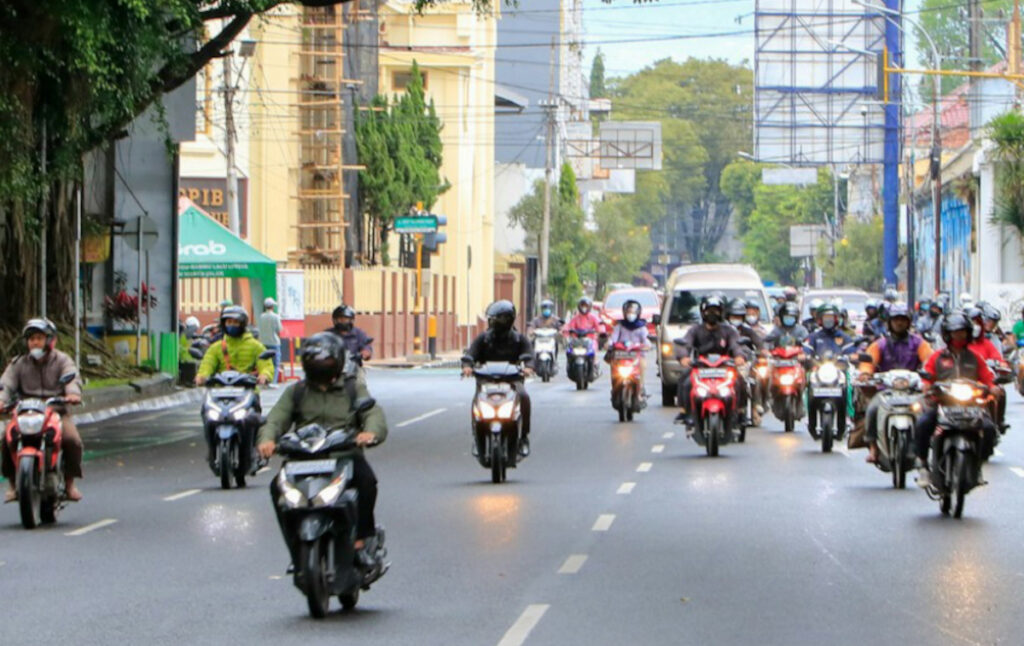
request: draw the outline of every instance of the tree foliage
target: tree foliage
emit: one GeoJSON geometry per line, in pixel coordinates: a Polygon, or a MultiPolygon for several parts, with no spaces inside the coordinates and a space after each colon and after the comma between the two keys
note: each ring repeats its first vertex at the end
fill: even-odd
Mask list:
{"type": "Polygon", "coordinates": [[[652,249],[649,226],[638,223],[636,215],[637,201],[628,196],[613,196],[596,205],[594,216],[596,227],[594,234],[596,241],[592,248],[590,268],[592,267],[596,294],[602,294],[607,284],[614,282],[631,282],[650,257],[652,249]]]}
{"type": "Polygon", "coordinates": [[[617,118],[624,120],[655,120],[662,124],[663,172],[639,171],[637,179],[637,199],[645,206],[636,212],[637,223],[653,225],[667,218],[678,220],[678,239],[668,243],[683,252],[684,260],[697,262],[709,257],[726,231],[730,215],[730,204],[720,187],[721,172],[735,157],[736,151],[750,148],[752,141],[751,99],[752,95],[752,71],[721,60],[702,60],[691,58],[684,62],[663,59],[635,74],[615,81],[612,88],[617,118]]]}
{"type": "Polygon", "coordinates": [[[599,49],[593,60],[590,74],[589,85],[589,94],[590,98],[605,98],[607,93],[605,82],[605,72],[604,55],[599,49]]]}
{"type": "MultiPolygon", "coordinates": [[[[960,14],[967,9],[967,3],[952,3],[947,0],[921,0],[918,19],[922,26],[932,38],[941,57],[940,67],[947,70],[969,68],[969,41],[970,21],[960,14]]],[[[984,66],[988,67],[1004,59],[1003,55],[993,43],[998,41],[1005,49],[1006,37],[1005,23],[987,21],[981,30],[982,37],[981,54],[984,66]]],[[[920,64],[927,68],[935,68],[934,55],[928,39],[917,29],[906,23],[906,28],[913,33],[921,60],[920,64]]],[[[1013,0],[986,0],[981,3],[986,16],[995,16],[1000,9],[1010,15],[1013,5],[1013,0]]],[[[946,94],[968,80],[964,77],[947,76],[941,78],[941,91],[946,94]]],[[[921,78],[920,85],[922,96],[930,98],[934,81],[930,78],[921,78]]]]}
{"type": "Polygon", "coordinates": [[[867,221],[853,219],[847,220],[843,237],[835,246],[835,257],[831,258],[826,244],[822,242],[818,257],[818,266],[822,268],[826,287],[858,287],[868,291],[880,292],[883,287],[883,260],[882,256],[884,224],[882,216],[876,216],[867,221]]]}

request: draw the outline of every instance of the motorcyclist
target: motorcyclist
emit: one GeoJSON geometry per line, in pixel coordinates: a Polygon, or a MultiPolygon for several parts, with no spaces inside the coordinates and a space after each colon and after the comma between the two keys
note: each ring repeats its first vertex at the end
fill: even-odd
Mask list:
{"type": "MultiPolygon", "coordinates": [[[[984,361],[969,346],[972,324],[964,313],[958,310],[945,315],[940,326],[946,348],[932,354],[922,370],[928,374],[926,385],[956,378],[971,379],[989,388],[995,385],[993,374],[984,361]]],[[[937,407],[928,402],[915,425],[915,449],[917,456],[915,466],[919,471],[917,482],[923,489],[932,486],[928,456],[937,422],[937,407]]],[[[990,418],[986,413],[983,424],[984,435],[981,450],[983,459],[988,459],[994,447],[996,431],[990,418]]]]}
{"type": "Polygon", "coordinates": [[[1012,341],[1008,342],[1006,333],[1002,331],[999,325],[1001,318],[1001,312],[997,307],[987,302],[982,302],[978,304],[983,312],[983,327],[987,337],[1000,352],[1003,357],[1010,352],[1015,345],[1012,341]]]}
{"type": "Polygon", "coordinates": [[[1021,320],[1016,321],[1012,329],[1012,333],[1015,339],[1015,343],[1020,343],[1024,338],[1024,305],[1021,305],[1021,320]]]}
{"type": "Polygon", "coordinates": [[[838,355],[844,348],[852,343],[852,339],[839,327],[840,317],[840,312],[833,304],[823,305],[819,313],[821,322],[821,327],[809,336],[807,343],[814,355],[820,357],[828,353],[838,355]]]}
{"type": "Polygon", "coordinates": [[[758,353],[762,352],[764,334],[759,325],[759,309],[754,301],[752,309],[749,304],[738,298],[729,303],[727,315],[729,324],[736,328],[741,338],[749,339],[753,347],[754,352],[758,353]],[[750,313],[753,308],[753,314],[750,313]]]}
{"type": "Polygon", "coordinates": [[[929,303],[929,307],[926,315],[919,319],[918,326],[918,332],[927,338],[931,337],[932,342],[942,339],[941,330],[941,326],[946,310],[945,301],[938,297],[929,303]]]}
{"type": "MultiPolygon", "coordinates": [[[[971,333],[968,347],[987,364],[991,360],[1009,371],[1009,367],[997,345],[985,332],[985,323],[984,304],[980,303],[967,310],[965,314],[971,324],[971,333]]],[[[1005,424],[1006,394],[1004,389],[999,385],[995,385],[989,390],[995,402],[995,423],[1003,434],[1009,426],[1005,424]]]]}
{"type": "MultiPolygon", "coordinates": [[[[513,329],[516,316],[515,304],[507,300],[498,300],[489,305],[486,311],[488,329],[475,338],[462,359],[462,373],[464,377],[472,376],[475,365],[490,362],[503,362],[523,365],[524,377],[531,372],[533,359],[532,346],[526,336],[513,329]]],[[[525,379],[518,379],[513,385],[520,398],[520,408],[522,415],[522,434],[519,445],[519,454],[523,457],[528,456],[530,451],[529,438],[531,423],[531,402],[525,387],[525,379]]],[[[477,451],[475,438],[472,444],[474,456],[477,451]]]]}
{"type": "Polygon", "coordinates": [[[325,330],[338,336],[346,347],[347,351],[365,361],[371,359],[373,350],[372,345],[373,340],[361,329],[353,325],[356,314],[354,309],[350,306],[343,304],[335,308],[332,313],[333,327],[325,330]]]}
{"type": "Polygon", "coordinates": [[[541,302],[539,315],[532,319],[527,326],[527,333],[532,336],[535,331],[539,329],[552,329],[559,330],[564,322],[555,314],[553,301],[549,299],[545,299],[541,302]]]}
{"type": "MultiPolygon", "coordinates": [[[[261,457],[268,459],[273,455],[278,439],[293,427],[317,424],[329,430],[357,427],[359,431],[355,438],[356,448],[332,454],[334,458],[351,457],[353,468],[349,486],[357,490],[358,519],[354,546],[363,565],[372,563],[372,556],[364,553],[365,541],[376,533],[374,511],[377,494],[377,479],[364,454],[364,447],[383,443],[388,432],[384,411],[377,405],[361,413],[357,412],[356,403],[370,396],[365,383],[351,376],[343,377],[346,355],[344,343],[333,333],[321,332],[307,339],[301,349],[301,361],[305,378],[287,387],[269,414],[266,422],[259,431],[258,448],[261,457]]],[[[274,508],[278,511],[279,486],[275,477],[270,486],[274,508]]],[[[294,565],[297,557],[297,544],[288,544],[294,565]]],[[[279,510],[276,517],[284,530],[286,520],[279,510]]],[[[298,531],[282,531],[284,537],[297,537],[298,531]]]]}
{"type": "MultiPolygon", "coordinates": [[[[930,344],[919,335],[910,331],[910,313],[905,303],[898,302],[890,306],[887,323],[888,335],[875,340],[864,352],[871,360],[860,363],[858,380],[865,383],[873,373],[901,369],[917,372],[924,365],[933,352],[930,344]]],[[[874,463],[878,461],[877,433],[878,425],[878,412],[881,406],[881,399],[876,396],[871,399],[865,414],[865,439],[869,452],[866,462],[874,463]]]]}
{"type": "Polygon", "coordinates": [[[915,306],[916,309],[913,321],[913,329],[920,331],[920,324],[925,317],[929,315],[929,311],[931,304],[930,299],[925,298],[918,301],[915,306]]]}
{"type": "Polygon", "coordinates": [[[861,334],[874,339],[885,335],[885,323],[880,316],[879,302],[875,299],[868,299],[865,304],[865,309],[866,319],[863,324],[861,334]]]}
{"type": "MultiPolygon", "coordinates": [[[[675,354],[683,368],[678,384],[678,400],[683,411],[676,416],[675,422],[693,426],[693,411],[689,410],[692,386],[691,377],[693,358],[714,354],[731,356],[738,366],[742,366],[745,361],[738,331],[730,325],[723,323],[724,303],[722,298],[716,295],[709,295],[702,298],[700,305],[701,324],[692,325],[682,339],[675,340],[676,349],[675,354]]],[[[744,388],[737,388],[737,410],[744,410],[745,400],[741,399],[744,388]]],[[[788,301],[787,306],[797,307],[795,303],[788,301]]]]}
{"type": "Polygon", "coordinates": [[[273,376],[273,360],[258,358],[266,349],[247,329],[249,317],[245,309],[239,306],[229,306],[222,311],[219,322],[225,336],[208,348],[199,367],[195,381],[198,386],[204,385],[210,377],[222,371],[233,370],[245,373],[257,373],[259,385],[266,385],[273,376]]]}
{"type": "MultiPolygon", "coordinates": [[[[0,410],[7,408],[15,399],[34,398],[47,399],[61,395],[70,404],[81,403],[82,390],[78,377],[66,384],[60,384],[61,378],[69,374],[78,374],[78,369],[71,357],[56,348],[57,328],[52,322],[44,318],[32,318],[23,326],[22,335],[27,347],[27,353],[12,360],[0,377],[0,410]]],[[[82,467],[83,443],[74,421],[65,408],[61,407],[56,411],[61,415],[62,433],[61,447],[67,500],[80,501],[83,496],[74,483],[74,478],[82,478],[82,467]]],[[[17,499],[15,484],[15,467],[11,448],[2,442],[2,473],[8,484],[4,502],[11,502],[17,499]]]]}
{"type": "Polygon", "coordinates": [[[571,331],[585,331],[592,330],[595,334],[604,331],[604,326],[599,317],[593,310],[592,300],[584,295],[578,301],[576,314],[563,326],[562,330],[563,334],[567,334],[571,331]]]}
{"type": "Polygon", "coordinates": [[[798,323],[799,309],[795,303],[786,302],[780,311],[780,322],[765,339],[765,345],[769,350],[779,347],[802,346],[810,336],[806,329],[798,323]]]}
{"type": "Polygon", "coordinates": [[[820,309],[826,304],[824,300],[820,298],[815,298],[811,300],[809,307],[808,317],[802,321],[802,325],[810,332],[814,331],[820,327],[820,309]]]}
{"type": "Polygon", "coordinates": [[[644,376],[646,369],[646,362],[644,353],[651,348],[647,330],[647,321],[641,317],[642,307],[638,301],[630,299],[624,302],[622,309],[623,318],[615,326],[608,339],[609,352],[618,342],[629,348],[638,348],[642,349],[640,356],[640,382],[642,397],[646,400],[646,392],[644,382],[644,376]]]}

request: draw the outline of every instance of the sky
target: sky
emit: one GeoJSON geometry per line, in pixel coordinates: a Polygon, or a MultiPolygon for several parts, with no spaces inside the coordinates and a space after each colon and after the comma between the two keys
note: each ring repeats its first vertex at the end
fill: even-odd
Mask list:
{"type": "MultiPolygon", "coordinates": [[[[635,5],[632,0],[613,0],[610,4],[597,0],[584,0],[585,70],[589,69],[598,48],[605,54],[606,76],[624,76],[639,70],[659,59],[669,57],[682,61],[689,57],[708,58],[724,58],[735,65],[745,61],[752,67],[754,56],[754,0],[658,0],[635,5]],[[719,35],[709,38],[688,38],[695,35],[726,34],[730,32],[744,32],[736,35],[719,35]],[[608,41],[650,39],[645,42],[612,43],[608,41]]],[[[906,0],[905,10],[915,10],[921,0],[906,0]]],[[[913,39],[906,39],[911,51],[910,60],[914,60],[913,39]]]]}

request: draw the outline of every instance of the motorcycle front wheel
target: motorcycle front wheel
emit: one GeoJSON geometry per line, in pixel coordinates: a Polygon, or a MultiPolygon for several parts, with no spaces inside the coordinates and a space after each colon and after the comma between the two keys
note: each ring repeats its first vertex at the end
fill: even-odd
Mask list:
{"type": "Polygon", "coordinates": [[[795,419],[795,404],[792,398],[788,398],[784,414],[784,432],[791,433],[794,431],[795,419]]]}
{"type": "Polygon", "coordinates": [[[896,489],[905,489],[906,485],[906,473],[904,459],[904,453],[905,455],[903,432],[898,430],[891,436],[888,444],[891,452],[892,473],[893,487],[896,489]]]}
{"type": "Polygon", "coordinates": [[[306,596],[310,615],[319,620],[326,616],[330,602],[330,596],[327,581],[327,555],[323,548],[324,541],[315,541],[310,543],[303,543],[300,548],[300,562],[304,570],[304,583],[303,590],[306,596]]]}
{"type": "Polygon", "coordinates": [[[27,529],[33,529],[41,523],[41,493],[37,482],[38,474],[35,457],[29,456],[23,456],[20,461],[17,477],[17,486],[19,506],[22,525],[27,529]]]}
{"type": "Polygon", "coordinates": [[[973,468],[972,460],[968,454],[958,451],[955,459],[951,483],[950,491],[952,506],[952,514],[954,518],[961,519],[966,497],[968,491],[969,469],[973,468]]]}
{"type": "Polygon", "coordinates": [[[830,453],[833,447],[834,431],[833,432],[834,422],[834,411],[820,411],[821,427],[822,453],[830,453]]]}
{"type": "Polygon", "coordinates": [[[722,420],[721,416],[717,414],[713,414],[705,421],[705,432],[706,440],[705,444],[708,457],[717,457],[719,454],[719,434],[722,429],[722,420]]]}
{"type": "Polygon", "coordinates": [[[230,489],[232,476],[232,458],[231,440],[222,440],[218,447],[218,472],[222,489],[230,489]]]}
{"type": "Polygon", "coordinates": [[[502,455],[500,440],[492,441],[491,450],[491,471],[492,483],[497,484],[504,481],[506,472],[504,459],[502,455]]]}

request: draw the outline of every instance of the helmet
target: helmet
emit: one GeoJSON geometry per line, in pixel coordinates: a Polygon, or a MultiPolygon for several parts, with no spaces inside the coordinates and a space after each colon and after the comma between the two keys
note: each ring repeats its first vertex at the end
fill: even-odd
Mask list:
{"type": "Polygon", "coordinates": [[[824,300],[820,298],[813,298],[810,303],[810,312],[813,317],[819,314],[821,309],[825,304],[824,300]]]}
{"type": "Polygon", "coordinates": [[[581,296],[577,303],[577,310],[581,313],[585,313],[589,312],[592,308],[592,303],[591,299],[585,296],[581,296]]]}
{"type": "Polygon", "coordinates": [[[943,312],[950,312],[951,302],[950,295],[946,292],[939,292],[932,304],[942,308],[943,312]]]}
{"type": "Polygon", "coordinates": [[[335,308],[332,312],[332,319],[343,318],[355,318],[355,313],[354,309],[350,306],[343,304],[335,308]]]}
{"type": "Polygon", "coordinates": [[[643,306],[636,300],[632,299],[628,299],[623,303],[622,307],[622,311],[624,318],[627,313],[630,307],[635,307],[637,312],[638,318],[643,306]]]}
{"type": "Polygon", "coordinates": [[[505,300],[498,300],[489,305],[486,311],[486,315],[489,329],[500,335],[506,334],[512,329],[516,316],[516,310],[515,306],[511,301],[505,300]]]}
{"type": "Polygon", "coordinates": [[[545,299],[541,301],[540,306],[542,309],[546,307],[549,308],[554,309],[554,302],[550,299],[545,299]]]}
{"type": "Polygon", "coordinates": [[[230,336],[241,336],[245,331],[248,326],[249,318],[247,311],[243,307],[233,305],[224,308],[221,313],[219,321],[222,330],[230,336]],[[230,334],[225,323],[226,319],[236,319],[241,322],[239,331],[234,334],[230,334]]]}
{"type": "Polygon", "coordinates": [[[864,308],[866,313],[871,316],[870,310],[874,309],[876,314],[879,307],[879,303],[877,299],[870,298],[865,301],[865,306],[864,308]]]}
{"type": "Polygon", "coordinates": [[[786,317],[788,316],[793,317],[795,323],[799,316],[799,308],[795,302],[787,301],[780,309],[779,314],[780,318],[786,317]]]}
{"type": "Polygon", "coordinates": [[[273,298],[266,298],[264,301],[264,308],[266,309],[270,309],[276,307],[277,303],[276,302],[273,298]]]}
{"type": "Polygon", "coordinates": [[[974,303],[974,300],[970,293],[962,293],[959,298],[959,301],[961,308],[966,308],[970,305],[974,303]]]}
{"type": "Polygon", "coordinates": [[[702,297],[699,310],[703,320],[714,324],[720,321],[724,312],[724,303],[722,298],[714,294],[710,294],[702,297]],[[714,308],[718,308],[718,315],[717,319],[713,316],[709,316],[708,310],[714,308]]]}
{"type": "Polygon", "coordinates": [[[786,286],[783,291],[784,297],[787,302],[795,302],[797,298],[797,291],[795,287],[791,286],[786,286]]]}
{"type": "Polygon", "coordinates": [[[941,332],[943,340],[948,346],[950,344],[952,331],[965,330],[970,332],[972,328],[972,324],[965,313],[959,310],[955,310],[944,316],[941,326],[941,332]]]}
{"type": "Polygon", "coordinates": [[[27,341],[32,334],[41,333],[46,336],[46,349],[48,350],[53,348],[56,342],[57,332],[56,326],[47,318],[34,318],[29,320],[23,328],[22,333],[23,338],[27,341]]]}
{"type": "Polygon", "coordinates": [[[997,322],[1001,321],[1001,312],[993,305],[989,303],[981,303],[981,309],[985,319],[997,322]]]}
{"type": "Polygon", "coordinates": [[[732,316],[745,317],[748,305],[741,299],[737,298],[730,302],[727,313],[728,316],[732,316]]]}
{"type": "Polygon", "coordinates": [[[888,320],[891,320],[896,317],[903,317],[909,319],[911,318],[910,311],[906,303],[901,301],[897,301],[889,305],[887,312],[888,320]]]}
{"type": "Polygon", "coordinates": [[[745,307],[748,309],[758,309],[760,312],[761,306],[759,301],[755,298],[748,298],[745,303],[745,307]]]}
{"type": "Polygon", "coordinates": [[[328,385],[334,382],[343,371],[345,359],[345,346],[342,340],[335,334],[328,332],[320,332],[307,339],[301,348],[301,361],[306,380],[314,385],[328,385]]]}
{"type": "Polygon", "coordinates": [[[230,299],[225,299],[220,302],[220,305],[221,309],[232,306],[234,302],[230,299]]]}
{"type": "Polygon", "coordinates": [[[923,298],[917,302],[916,306],[918,311],[921,312],[927,311],[931,305],[931,300],[927,298],[923,298]]]}
{"type": "Polygon", "coordinates": [[[894,288],[890,287],[886,289],[885,288],[883,298],[886,302],[890,303],[894,303],[898,298],[898,291],[894,288]]]}
{"type": "Polygon", "coordinates": [[[821,325],[827,329],[833,329],[839,325],[840,315],[840,309],[830,303],[822,305],[817,311],[817,315],[821,320],[821,325]],[[832,326],[824,326],[824,317],[830,315],[834,317],[834,322],[832,326]]]}
{"type": "Polygon", "coordinates": [[[200,326],[200,322],[196,316],[190,316],[185,320],[184,324],[186,328],[193,328],[198,329],[200,326]]]}

